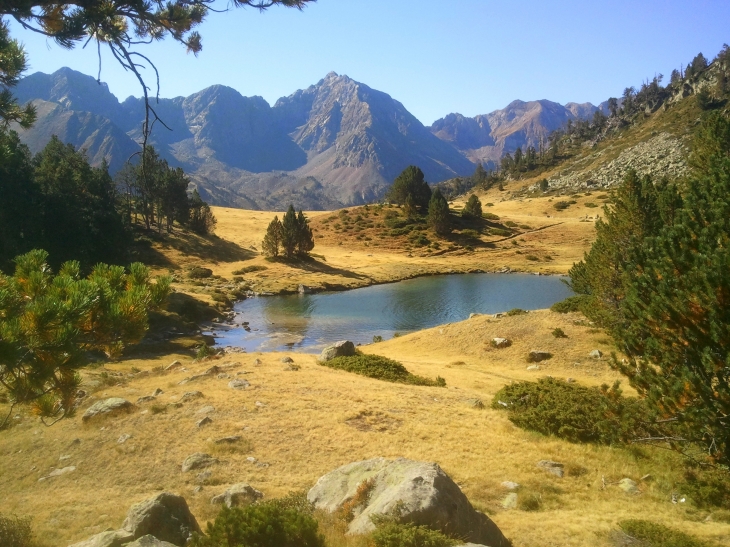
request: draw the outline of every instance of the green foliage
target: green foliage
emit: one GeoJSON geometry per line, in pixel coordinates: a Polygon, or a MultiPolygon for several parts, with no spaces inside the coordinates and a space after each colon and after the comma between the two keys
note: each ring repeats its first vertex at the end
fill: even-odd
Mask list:
{"type": "Polygon", "coordinates": [[[683,494],[686,494],[690,501],[697,507],[703,509],[717,507],[730,510],[730,475],[727,468],[707,468],[703,469],[696,467],[688,467],[685,471],[684,480],[680,487],[683,494]]]}
{"type": "Polygon", "coordinates": [[[563,200],[555,203],[553,206],[555,209],[561,211],[566,209],[572,204],[568,201],[563,200]]]}
{"type": "Polygon", "coordinates": [[[517,382],[504,387],[494,396],[492,407],[508,411],[510,420],[519,427],[549,435],[554,435],[574,443],[587,442],[602,444],[614,444],[619,443],[630,437],[637,429],[637,419],[647,415],[639,400],[622,396],[618,383],[611,387],[586,387],[549,377],[533,382],[517,382]]]}
{"type": "Polygon", "coordinates": [[[216,351],[205,343],[199,346],[196,352],[196,360],[203,360],[216,354],[216,351]]]}
{"type": "Polygon", "coordinates": [[[528,313],[527,311],[520,308],[514,308],[506,312],[507,317],[508,316],[512,316],[523,315],[528,313]]]}
{"type": "Polygon", "coordinates": [[[437,235],[446,235],[451,232],[451,224],[448,203],[441,193],[437,188],[433,193],[428,204],[428,221],[429,225],[437,235]]]}
{"type": "Polygon", "coordinates": [[[505,237],[512,235],[512,232],[506,229],[498,228],[490,228],[489,230],[489,234],[494,236],[505,237]]]}
{"type": "Polygon", "coordinates": [[[483,214],[481,202],[475,194],[472,194],[467,201],[466,205],[462,211],[462,217],[469,218],[476,218],[481,219],[483,214]]]}
{"type": "Polygon", "coordinates": [[[233,275],[242,275],[246,274],[260,271],[264,271],[268,269],[265,265],[251,265],[241,268],[237,269],[232,272],[233,275]]]}
{"type": "Polygon", "coordinates": [[[525,256],[526,260],[533,261],[539,261],[539,257],[535,255],[530,254],[525,256]]]}
{"type": "Polygon", "coordinates": [[[684,533],[654,522],[644,520],[632,519],[620,521],[618,524],[622,531],[631,537],[642,542],[642,545],[649,547],[711,547],[711,544],[684,533]]]}
{"type": "Polygon", "coordinates": [[[561,313],[582,312],[589,299],[584,295],[575,295],[567,298],[552,305],[550,309],[554,312],[561,313]]]}
{"type": "Polygon", "coordinates": [[[220,512],[212,523],[208,523],[205,537],[195,533],[190,543],[190,547],[240,547],[245,546],[268,547],[325,547],[324,537],[319,533],[317,521],[311,516],[311,508],[306,506],[301,502],[301,498],[291,497],[282,500],[275,500],[250,505],[244,508],[236,507],[230,508],[223,506],[220,512]]]}
{"type": "Polygon", "coordinates": [[[552,332],[553,337],[558,338],[565,338],[569,337],[565,333],[561,328],[554,328],[552,332]]]}
{"type": "Polygon", "coordinates": [[[213,273],[211,269],[199,266],[195,266],[189,270],[187,274],[188,278],[193,279],[201,279],[210,278],[213,273]]]}
{"type": "Polygon", "coordinates": [[[374,335],[372,340],[374,344],[375,343],[378,343],[383,341],[383,337],[380,335],[374,335]]]}
{"type": "Polygon", "coordinates": [[[337,357],[319,364],[329,367],[342,370],[385,381],[416,385],[445,387],[445,381],[438,376],[435,381],[412,374],[400,363],[382,356],[359,353],[353,356],[345,357],[337,357]]]}
{"type": "Polygon", "coordinates": [[[27,517],[23,518],[11,516],[9,517],[0,514],[0,544],[4,547],[32,547],[34,544],[31,523],[31,519],[27,517]]]}
{"type": "Polygon", "coordinates": [[[265,236],[262,242],[262,250],[264,255],[268,257],[275,258],[279,256],[280,248],[282,241],[282,237],[283,227],[281,222],[276,215],[268,226],[266,232],[265,236]]]}
{"type": "Polygon", "coordinates": [[[13,276],[0,275],[0,385],[9,393],[13,404],[33,404],[36,412],[43,418],[61,418],[72,413],[80,379],[76,371],[87,363],[89,351],[103,351],[107,356],[118,357],[126,345],[139,342],[148,329],[148,313],[162,305],[170,290],[170,277],[159,278],[153,283],[147,268],[140,263],[131,264],[128,274],[122,267],[98,264],[87,278],[81,278],[79,262],[66,262],[55,276],[46,263],[47,252],[36,250],[16,258],[16,269],[13,276]]]}
{"type": "Polygon", "coordinates": [[[375,547],[450,547],[456,545],[457,541],[449,537],[438,531],[432,530],[425,526],[418,526],[411,523],[402,524],[394,522],[387,522],[378,527],[373,533],[371,537],[375,547]]]}
{"type": "Polygon", "coordinates": [[[521,495],[518,499],[518,508],[523,511],[532,512],[539,511],[542,506],[542,500],[540,494],[530,493],[526,495],[521,495]]]}
{"type": "MultiPolygon", "coordinates": [[[[200,235],[207,235],[213,233],[217,221],[208,204],[203,201],[196,188],[192,193],[188,202],[188,216],[186,220],[184,217],[184,206],[176,200],[182,199],[180,190],[182,187],[182,181],[179,188],[171,184],[174,190],[170,200],[165,202],[164,209],[168,223],[168,231],[171,230],[172,224],[171,219],[177,218],[183,222],[187,222],[187,224],[192,231],[200,235]]],[[[185,181],[185,188],[187,188],[187,179],[184,179],[180,170],[175,170],[175,175],[171,178],[185,181]]]]}
{"type": "Polygon", "coordinates": [[[549,188],[549,183],[547,179],[544,178],[540,180],[539,186],[541,191],[543,192],[547,192],[549,188]]]}
{"type": "Polygon", "coordinates": [[[21,44],[16,40],[10,39],[8,23],[4,20],[0,20],[0,129],[6,129],[11,122],[17,123],[24,128],[30,127],[36,118],[36,109],[30,103],[24,107],[20,107],[8,88],[16,85],[22,74],[28,67],[27,56],[21,44]]]}
{"type": "MultiPolygon", "coordinates": [[[[291,204],[281,223],[276,216],[269,225],[262,246],[264,254],[270,257],[277,257],[279,253],[279,245],[281,245],[281,252],[287,260],[297,256],[302,257],[307,255],[314,247],[314,236],[308,221],[301,210],[297,213],[291,204]]],[[[347,218],[347,211],[340,212],[341,218],[347,218]]]]}
{"type": "MultiPolygon", "coordinates": [[[[481,216],[485,219],[494,221],[498,221],[500,218],[499,216],[493,213],[487,212],[483,212],[481,216]]],[[[492,204],[487,204],[487,206],[492,206],[492,204]]]]}
{"type": "Polygon", "coordinates": [[[408,196],[411,196],[412,204],[424,211],[429,205],[429,201],[431,197],[431,190],[425,179],[423,172],[416,166],[410,165],[395,179],[385,198],[400,205],[404,205],[408,196]]]}

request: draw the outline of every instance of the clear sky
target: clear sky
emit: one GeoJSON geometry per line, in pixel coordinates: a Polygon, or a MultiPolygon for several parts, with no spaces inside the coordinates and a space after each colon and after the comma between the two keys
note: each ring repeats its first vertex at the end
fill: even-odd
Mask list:
{"type": "MultiPolygon", "coordinates": [[[[671,70],[685,64],[701,51],[711,60],[725,42],[730,43],[730,0],[527,0],[517,1],[461,0],[320,0],[301,11],[277,7],[260,14],[251,8],[211,14],[199,28],[203,38],[203,50],[197,58],[171,40],[143,48],[144,53],[154,60],[161,74],[161,97],[185,96],[214,84],[228,85],[244,95],[260,95],[272,104],[280,97],[315,83],[332,70],[392,95],[426,125],[453,111],[472,116],[504,107],[514,99],[589,102],[596,104],[661,72],[668,78],[671,70]]],[[[50,73],[65,65],[96,77],[98,65],[95,46],[68,51],[15,25],[11,32],[27,46],[32,70],[50,73]]],[[[120,68],[108,53],[103,55],[102,78],[119,99],[142,94],[134,77],[120,68]]]]}

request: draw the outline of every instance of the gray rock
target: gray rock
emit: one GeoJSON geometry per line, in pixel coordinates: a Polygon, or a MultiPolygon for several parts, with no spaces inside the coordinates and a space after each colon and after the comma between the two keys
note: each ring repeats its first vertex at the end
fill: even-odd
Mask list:
{"type": "Polygon", "coordinates": [[[155,389],[155,390],[152,395],[156,397],[164,393],[165,392],[161,389],[159,388],[155,389]]]}
{"type": "Polygon", "coordinates": [[[201,529],[183,497],[170,493],[164,492],[152,498],[136,504],[131,507],[121,528],[131,533],[134,539],[138,539],[149,534],[158,540],[165,541],[177,546],[184,546],[194,532],[201,533],[201,529]]]}
{"type": "Polygon", "coordinates": [[[246,483],[239,483],[232,486],[222,493],[216,496],[211,499],[211,504],[225,504],[228,508],[235,506],[248,505],[259,499],[263,498],[263,493],[252,487],[246,483]]]}
{"type": "Polygon", "coordinates": [[[81,542],[76,543],[68,547],[121,547],[134,539],[133,534],[125,530],[115,530],[113,531],[105,531],[95,535],[81,542]]]}
{"type": "Polygon", "coordinates": [[[328,361],[337,357],[346,356],[353,356],[356,352],[355,345],[350,341],[339,341],[324,348],[319,357],[319,361],[324,362],[328,361]]]}
{"type": "Polygon", "coordinates": [[[213,421],[210,417],[206,416],[197,422],[196,425],[198,428],[203,427],[212,423],[213,423],[213,421]]]}
{"type": "Polygon", "coordinates": [[[485,408],[485,406],[482,400],[477,398],[473,398],[475,399],[471,399],[467,400],[467,404],[471,407],[476,409],[480,409],[480,410],[485,408]]]}
{"type": "Polygon", "coordinates": [[[253,365],[256,366],[260,366],[262,363],[263,362],[259,359],[257,358],[253,361],[253,365]]]}
{"type": "Polygon", "coordinates": [[[118,444],[122,444],[126,442],[127,440],[131,438],[131,435],[127,434],[121,434],[117,441],[118,444]]]}
{"type": "Polygon", "coordinates": [[[55,469],[48,474],[47,476],[39,478],[38,481],[39,483],[48,479],[60,476],[76,471],[76,466],[69,466],[67,467],[55,469]]]}
{"type": "Polygon", "coordinates": [[[628,494],[638,494],[639,490],[636,482],[629,478],[624,478],[619,481],[618,486],[622,491],[628,494]]]}
{"type": "Polygon", "coordinates": [[[512,341],[508,339],[499,337],[497,337],[492,339],[492,343],[493,347],[500,348],[504,348],[508,347],[512,345],[512,341]]]}
{"type": "Polygon", "coordinates": [[[562,478],[564,474],[564,465],[558,462],[547,460],[542,460],[537,463],[537,467],[541,468],[554,475],[560,478],[562,478]]]}
{"type": "Polygon", "coordinates": [[[501,483],[502,487],[512,491],[517,490],[520,486],[521,485],[517,483],[512,481],[505,481],[501,483]]]}
{"type": "Polygon", "coordinates": [[[231,380],[228,384],[228,387],[232,389],[241,390],[246,388],[250,386],[250,384],[247,380],[243,379],[233,379],[235,380],[231,380]]]}
{"type": "Polygon", "coordinates": [[[167,371],[173,370],[177,368],[181,368],[182,367],[182,363],[178,360],[174,360],[174,361],[165,367],[164,370],[167,371]]]}
{"type": "Polygon", "coordinates": [[[343,466],[320,478],[306,496],[317,508],[332,512],[341,508],[346,501],[352,500],[360,486],[367,480],[371,485],[370,494],[362,502],[348,528],[349,534],[367,534],[375,528],[370,516],[382,514],[392,514],[399,522],[412,522],[418,525],[427,525],[455,537],[496,547],[505,547],[509,544],[497,526],[485,515],[475,510],[457,485],[434,463],[418,462],[402,458],[395,460],[376,458],[343,466]],[[398,515],[393,513],[400,508],[398,515]]]}
{"type": "Polygon", "coordinates": [[[593,358],[594,359],[600,359],[603,355],[603,353],[598,349],[594,349],[589,353],[589,357],[593,358]]]}
{"type": "Polygon", "coordinates": [[[133,542],[125,545],[125,547],[178,547],[171,543],[164,541],[160,540],[153,536],[148,534],[139,538],[133,542]]]}
{"type": "Polygon", "coordinates": [[[205,405],[195,412],[196,416],[197,415],[209,414],[215,412],[215,408],[213,406],[209,405],[205,405]]]}
{"type": "Polygon", "coordinates": [[[242,437],[239,435],[233,435],[235,436],[231,436],[220,438],[214,441],[215,444],[232,444],[238,442],[242,437]]]}
{"type": "Polygon", "coordinates": [[[530,365],[525,369],[529,371],[540,370],[540,366],[538,365],[530,365]]]}
{"type": "Polygon", "coordinates": [[[280,358],[280,362],[285,363],[285,364],[292,363],[294,362],[292,358],[287,356],[280,358]]]}
{"type": "Polygon", "coordinates": [[[540,362],[551,358],[552,354],[546,351],[538,350],[531,350],[528,356],[528,362],[540,362]]]}
{"type": "Polygon", "coordinates": [[[200,391],[190,391],[192,392],[188,392],[184,393],[180,400],[180,402],[187,402],[195,399],[204,397],[203,393],[200,391]]]}
{"type": "Polygon", "coordinates": [[[194,453],[185,459],[182,465],[182,472],[184,473],[195,469],[206,468],[220,461],[208,454],[202,453],[194,453]]]}
{"type": "Polygon", "coordinates": [[[85,422],[102,415],[110,415],[119,412],[129,412],[134,406],[132,403],[122,398],[112,397],[95,403],[85,411],[82,417],[82,421],[85,422]]]}
{"type": "Polygon", "coordinates": [[[483,314],[475,313],[470,313],[469,318],[470,319],[481,316],[483,314]]]}
{"type": "Polygon", "coordinates": [[[150,395],[152,396],[145,396],[138,398],[137,403],[138,405],[141,404],[154,401],[156,400],[156,396],[150,395]]]}
{"type": "Polygon", "coordinates": [[[516,492],[511,492],[502,500],[501,504],[504,509],[513,509],[517,507],[518,496],[516,492]]]}

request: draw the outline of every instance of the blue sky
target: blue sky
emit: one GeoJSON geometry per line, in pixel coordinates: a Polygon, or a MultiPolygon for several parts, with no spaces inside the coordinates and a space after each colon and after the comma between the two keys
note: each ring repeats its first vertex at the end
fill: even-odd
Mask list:
{"type": "MultiPolygon", "coordinates": [[[[553,1],[425,0],[320,0],[301,11],[275,7],[263,14],[251,9],[236,9],[226,13],[211,13],[200,28],[204,49],[197,58],[169,39],[142,50],[155,61],[161,76],[161,97],[185,96],[214,84],[229,85],[245,95],[261,95],[273,105],[276,99],[317,82],[332,70],[392,95],[426,125],[453,111],[472,116],[502,108],[513,100],[547,99],[563,103],[571,101],[598,103],[659,72],[668,77],[672,69],[691,60],[701,50],[710,60],[730,38],[730,2],[726,0],[553,1]]],[[[51,41],[20,29],[12,25],[13,35],[25,44],[31,62],[31,71],[52,72],[64,65],[95,76],[97,72],[96,48],[64,50],[51,41]]],[[[124,72],[108,54],[103,54],[102,79],[121,100],[130,95],[141,95],[136,79],[124,72]]]]}

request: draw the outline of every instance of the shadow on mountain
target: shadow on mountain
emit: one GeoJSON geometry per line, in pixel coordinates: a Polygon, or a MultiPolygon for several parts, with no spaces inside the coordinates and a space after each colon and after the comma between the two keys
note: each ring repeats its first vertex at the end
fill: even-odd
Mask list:
{"type": "Polygon", "coordinates": [[[319,261],[314,257],[310,256],[305,258],[297,260],[280,260],[291,267],[309,272],[320,273],[332,275],[339,275],[343,277],[355,279],[364,279],[368,277],[347,270],[331,266],[321,261],[319,261]]]}

